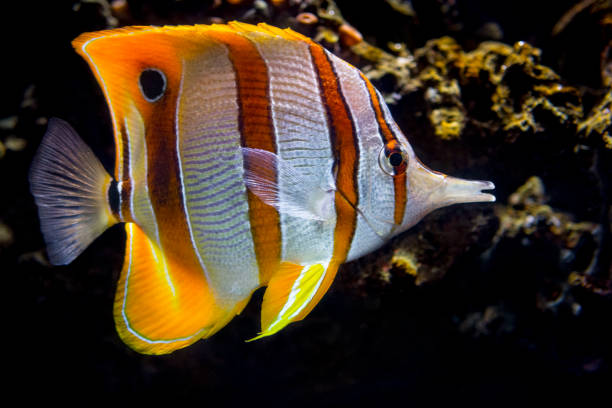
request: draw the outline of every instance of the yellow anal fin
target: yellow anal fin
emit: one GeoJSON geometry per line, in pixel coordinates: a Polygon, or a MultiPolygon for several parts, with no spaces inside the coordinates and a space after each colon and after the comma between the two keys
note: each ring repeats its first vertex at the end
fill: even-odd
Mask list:
{"type": "Polygon", "coordinates": [[[146,354],[165,354],[187,346],[202,338],[212,335],[230,321],[246,304],[249,299],[227,306],[221,307],[213,296],[203,272],[198,270],[187,270],[166,257],[153,241],[134,223],[126,223],[127,239],[125,261],[117,289],[114,307],[114,313],[117,330],[123,341],[134,350],[146,354]]]}
{"type": "Polygon", "coordinates": [[[283,261],[277,273],[272,276],[264,295],[261,314],[261,331],[259,335],[249,341],[259,339],[276,333],[292,322],[300,320],[305,316],[304,312],[306,308],[313,309],[310,303],[315,300],[315,296],[321,287],[326,271],[326,266],[319,264],[302,266],[283,261]]]}

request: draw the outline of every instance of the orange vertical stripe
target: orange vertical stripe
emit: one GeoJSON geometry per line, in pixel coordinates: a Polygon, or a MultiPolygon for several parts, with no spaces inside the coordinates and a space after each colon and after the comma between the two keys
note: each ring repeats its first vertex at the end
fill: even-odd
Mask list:
{"type": "Polygon", "coordinates": [[[147,181],[151,202],[158,225],[160,241],[164,254],[188,270],[193,271],[201,271],[201,266],[192,243],[183,202],[180,170],[178,160],[175,126],[175,121],[179,119],[167,113],[176,111],[176,107],[180,85],[180,75],[181,69],[180,64],[175,72],[165,71],[168,83],[166,92],[160,100],[147,106],[150,110],[144,114],[146,126],[145,136],[148,167],[147,181]]]}
{"type": "Polygon", "coordinates": [[[309,47],[320,81],[323,101],[327,109],[330,126],[332,150],[337,165],[337,178],[336,183],[338,188],[335,201],[337,212],[337,221],[334,236],[334,247],[333,258],[339,259],[341,263],[346,259],[355,230],[357,213],[355,209],[358,204],[358,185],[357,181],[358,151],[354,126],[352,122],[348,108],[342,96],[337,76],[324,50],[319,45],[309,47]]]}
{"type": "MultiPolygon", "coordinates": [[[[361,72],[360,74],[369,92],[371,103],[375,113],[380,131],[383,136],[385,144],[388,144],[393,141],[399,142],[389,127],[384,117],[378,96],[372,84],[361,72]]],[[[394,220],[394,224],[401,225],[404,217],[407,201],[406,176],[405,171],[404,173],[394,176],[394,191],[395,197],[394,220]]]]}
{"type": "MultiPolygon", "coordinates": [[[[145,126],[145,134],[147,169],[146,181],[151,203],[158,227],[160,248],[168,267],[167,271],[175,287],[174,300],[182,307],[189,307],[207,312],[197,315],[202,328],[218,323],[226,311],[220,309],[210,290],[192,242],[184,208],[177,153],[176,110],[181,82],[182,66],[177,50],[183,50],[186,46],[184,41],[174,40],[161,30],[140,27],[81,35],[73,44],[90,64],[104,91],[112,115],[115,134],[118,146],[117,169],[123,168],[116,181],[126,183],[129,179],[129,154],[129,144],[134,140],[127,140],[128,134],[125,128],[125,120],[130,120],[128,108],[132,105],[141,117],[145,126]],[[139,76],[146,68],[156,68],[163,72],[167,81],[166,91],[160,99],[152,103],[145,100],[139,87],[139,76]]],[[[129,188],[145,188],[126,184],[122,190],[123,212],[129,213],[129,188]]],[[[155,277],[155,269],[147,269],[151,279],[155,277]]],[[[117,298],[123,297],[123,293],[117,293],[117,298]]]]}
{"type": "MultiPolygon", "coordinates": [[[[265,150],[276,154],[276,141],[271,117],[267,66],[253,43],[243,36],[230,32],[209,32],[208,35],[226,45],[230,51],[229,56],[236,72],[240,120],[241,143],[243,147],[265,150]]],[[[251,230],[260,277],[261,284],[266,284],[270,278],[279,268],[281,255],[281,239],[280,218],[277,210],[273,207],[266,204],[258,197],[247,189],[251,230]]]]}
{"type": "MultiPolygon", "coordinates": [[[[221,308],[210,288],[191,237],[183,196],[177,146],[177,126],[178,116],[170,113],[178,112],[176,108],[179,101],[181,84],[182,64],[179,60],[165,59],[159,62],[155,61],[140,67],[134,67],[137,73],[148,67],[158,67],[164,72],[167,82],[166,91],[160,99],[152,103],[143,100],[139,101],[137,107],[143,118],[145,125],[145,134],[147,169],[146,179],[151,203],[157,224],[161,249],[168,268],[167,270],[176,292],[172,300],[182,313],[191,313],[190,321],[193,328],[198,326],[206,329],[201,331],[202,337],[214,333],[216,324],[226,321],[228,310],[221,308]]],[[[153,270],[148,270],[151,275],[149,282],[153,282],[155,274],[153,270]]]]}
{"type": "Polygon", "coordinates": [[[334,234],[334,244],[331,261],[327,269],[323,280],[313,299],[294,320],[299,320],[307,315],[319,301],[331,285],[339,267],[346,259],[355,233],[357,221],[358,189],[357,175],[358,171],[358,159],[359,155],[355,132],[355,128],[350,116],[349,109],[341,92],[338,78],[323,48],[311,41],[310,52],[318,76],[323,102],[327,110],[332,150],[337,168],[335,203],[337,216],[334,234]]]}
{"type": "Polygon", "coordinates": [[[356,177],[357,173],[358,156],[354,125],[351,120],[348,108],[341,93],[337,76],[324,50],[319,46],[311,46],[310,50],[320,81],[323,100],[328,112],[329,121],[331,126],[332,151],[338,168],[336,181],[338,189],[335,200],[338,216],[335,232],[334,258],[346,258],[356,227],[356,218],[357,214],[355,208],[358,204],[358,186],[356,177]]]}

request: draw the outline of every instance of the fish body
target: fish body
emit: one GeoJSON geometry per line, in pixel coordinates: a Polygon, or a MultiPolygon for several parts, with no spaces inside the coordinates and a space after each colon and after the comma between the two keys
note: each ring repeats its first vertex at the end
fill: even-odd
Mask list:
{"type": "Polygon", "coordinates": [[[266,286],[262,307],[262,330],[257,338],[269,335],[306,316],[328,290],[341,264],[373,251],[436,208],[460,202],[494,201],[494,197],[480,190],[494,188],[490,182],[460,180],[430,170],[420,162],[378,92],[360,71],[298,33],[265,25],[230,24],[221,26],[133,27],[83,34],[72,45],[88,62],[107,98],[114,128],[116,151],[114,178],[107,174],[93,153],[65,122],[53,118],[32,166],[30,178],[51,263],[68,264],[102,232],[115,223],[124,223],[127,235],[125,259],[117,289],[114,314],[119,335],[132,349],[149,354],[165,354],[214,334],[243,309],[255,289],[266,286]]]}

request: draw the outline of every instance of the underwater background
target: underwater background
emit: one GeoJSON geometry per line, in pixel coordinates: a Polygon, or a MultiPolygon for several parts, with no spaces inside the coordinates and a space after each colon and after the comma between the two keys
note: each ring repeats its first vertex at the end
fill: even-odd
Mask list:
{"type": "Polygon", "coordinates": [[[180,404],[190,402],[228,406],[422,405],[447,403],[508,404],[541,401],[548,405],[574,398],[582,405],[609,404],[612,361],[612,1],[599,0],[568,1],[404,0],[284,0],[16,1],[3,5],[3,88],[0,100],[0,271],[3,277],[5,390],[20,395],[20,401],[36,398],[88,405],[103,398],[130,398],[143,401],[165,396],[180,404]],[[69,121],[109,169],[113,168],[114,149],[109,114],[101,91],[85,62],[73,50],[69,42],[83,32],[128,25],[219,23],[233,20],[289,27],[313,38],[340,57],[362,69],[384,95],[394,117],[425,164],[450,175],[495,182],[497,203],[449,207],[435,212],[378,251],[341,268],[332,288],[308,318],[267,339],[245,344],[259,329],[259,305],[264,291],[257,291],[244,312],[213,337],[166,356],[144,356],[129,350],[115,332],[111,307],[123,256],[125,235],[121,226],[112,227],[69,266],[51,267],[47,260],[36,211],[27,180],[29,166],[51,116],[69,121]]]}

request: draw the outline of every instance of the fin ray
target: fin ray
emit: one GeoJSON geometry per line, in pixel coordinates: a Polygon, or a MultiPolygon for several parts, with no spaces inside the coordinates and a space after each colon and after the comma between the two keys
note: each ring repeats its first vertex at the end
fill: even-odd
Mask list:
{"type": "Polygon", "coordinates": [[[259,197],[263,202],[276,208],[281,212],[295,217],[314,220],[326,221],[334,217],[334,204],[335,190],[331,176],[323,183],[315,177],[307,177],[299,172],[287,162],[279,159],[277,155],[265,150],[249,148],[242,148],[245,168],[245,182],[250,191],[259,197]],[[277,179],[282,179],[285,187],[282,196],[277,179]],[[327,185],[324,189],[323,184],[327,185]]]}
{"type": "Polygon", "coordinates": [[[107,194],[111,182],[111,178],[93,152],[81,139],[76,132],[68,123],[56,118],[52,118],[31,166],[29,177],[31,191],[37,204],[42,231],[47,247],[48,256],[52,264],[58,265],[70,263],[96,238],[109,227],[117,222],[108,205],[107,194]]]}

